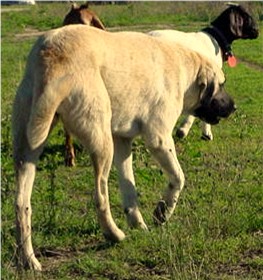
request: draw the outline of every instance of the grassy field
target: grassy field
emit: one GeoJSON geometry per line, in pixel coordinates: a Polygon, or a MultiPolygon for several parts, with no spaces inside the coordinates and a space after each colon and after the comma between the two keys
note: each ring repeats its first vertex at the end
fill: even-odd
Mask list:
{"type": "MultiPolygon", "coordinates": [[[[1,160],[2,234],[2,279],[58,279],[165,280],[169,279],[184,280],[200,279],[209,280],[250,280],[263,279],[263,121],[263,37],[252,41],[237,41],[233,46],[235,54],[240,61],[236,68],[225,68],[227,79],[227,89],[235,99],[238,109],[234,115],[213,128],[214,142],[205,142],[200,139],[199,122],[196,122],[187,139],[179,141],[175,139],[178,156],[186,177],[186,184],[179,201],[176,211],[168,224],[160,228],[152,225],[152,212],[166,184],[166,180],[160,169],[151,158],[140,139],[134,142],[134,167],[141,208],[150,229],[147,233],[137,230],[131,230],[127,227],[122,209],[117,184],[116,171],[113,167],[110,179],[110,196],[113,215],[117,223],[127,234],[126,240],[119,244],[110,244],[105,241],[98,226],[93,201],[93,172],[90,160],[83,148],[76,141],[77,153],[77,166],[73,168],[64,168],[63,131],[61,124],[55,129],[38,165],[38,172],[32,197],[33,215],[33,244],[44,269],[43,273],[24,272],[19,274],[15,267],[16,247],[15,243],[14,206],[15,191],[10,128],[11,108],[16,89],[23,75],[27,55],[36,37],[32,36],[32,32],[47,30],[60,26],[63,18],[69,7],[68,3],[42,4],[30,7],[22,6],[27,10],[2,12],[1,77],[1,111],[1,160]]],[[[224,7],[223,3],[139,2],[126,5],[114,5],[92,6],[93,10],[97,12],[107,27],[123,30],[139,30],[144,31],[164,27],[176,28],[183,30],[198,30],[207,25],[224,7]]],[[[252,9],[257,19],[262,19],[262,3],[251,3],[244,3],[252,9]]],[[[259,21],[261,32],[263,32],[263,22],[259,21]]]]}

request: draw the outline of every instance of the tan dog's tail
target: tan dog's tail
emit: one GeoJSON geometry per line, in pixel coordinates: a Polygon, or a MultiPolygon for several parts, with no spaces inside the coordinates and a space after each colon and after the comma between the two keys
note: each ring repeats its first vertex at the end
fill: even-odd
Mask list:
{"type": "Polygon", "coordinates": [[[29,122],[27,128],[27,136],[29,144],[32,149],[36,149],[45,142],[49,133],[56,111],[61,103],[70,93],[72,85],[68,76],[65,76],[52,82],[47,83],[43,91],[37,99],[35,95],[34,100],[31,108],[31,112],[29,122]]]}

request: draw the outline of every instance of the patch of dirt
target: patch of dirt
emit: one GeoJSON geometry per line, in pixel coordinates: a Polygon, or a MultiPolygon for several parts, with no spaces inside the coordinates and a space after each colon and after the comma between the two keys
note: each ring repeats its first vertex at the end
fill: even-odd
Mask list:
{"type": "MultiPolygon", "coordinates": [[[[107,30],[112,32],[125,31],[132,31],[130,30],[137,31],[148,32],[155,29],[169,29],[167,28],[173,29],[175,26],[171,24],[169,25],[165,24],[165,25],[160,24],[158,25],[147,25],[127,26],[121,26],[111,27],[107,28],[107,30]]],[[[24,33],[15,34],[15,37],[19,39],[25,39],[39,36],[45,33],[45,31],[40,31],[36,29],[28,27],[24,31],[24,33]]]]}
{"type": "Polygon", "coordinates": [[[116,32],[117,31],[129,31],[148,32],[152,30],[167,29],[174,29],[177,27],[178,29],[178,25],[172,24],[156,24],[152,25],[150,24],[148,25],[139,25],[123,26],[119,26],[107,28],[108,31],[116,32]]]}
{"type": "Polygon", "coordinates": [[[44,31],[40,31],[37,29],[32,28],[28,27],[29,28],[25,28],[24,33],[15,34],[15,38],[22,39],[26,39],[28,38],[40,36],[40,35],[44,34],[44,31]]]}
{"type": "Polygon", "coordinates": [[[4,8],[4,10],[1,6],[1,13],[10,12],[14,12],[12,11],[16,12],[17,10],[17,12],[26,11],[30,9],[26,7],[16,8],[12,7],[8,8],[4,8]]]}
{"type": "Polygon", "coordinates": [[[231,265],[225,264],[219,264],[217,271],[217,274],[222,275],[232,275],[242,277],[246,277],[247,275],[252,276],[250,275],[255,275],[255,279],[263,279],[263,275],[263,271],[259,272],[260,268],[259,266],[258,268],[256,264],[252,264],[253,260],[259,259],[263,259],[263,249],[259,249],[255,250],[252,249],[250,250],[245,251],[239,263],[231,265]],[[258,277],[261,273],[262,277],[262,278],[258,278],[257,275],[258,277]]]}
{"type": "Polygon", "coordinates": [[[238,61],[242,63],[248,67],[258,71],[263,71],[263,66],[260,65],[254,62],[249,61],[243,58],[239,58],[238,61]]]}

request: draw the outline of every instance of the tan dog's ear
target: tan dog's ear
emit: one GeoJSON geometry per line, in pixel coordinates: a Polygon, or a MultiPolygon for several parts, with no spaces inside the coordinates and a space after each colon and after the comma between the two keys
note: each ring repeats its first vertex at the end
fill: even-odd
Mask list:
{"type": "Polygon", "coordinates": [[[209,63],[207,64],[202,66],[200,69],[198,76],[198,83],[200,90],[200,100],[204,98],[211,98],[213,95],[218,85],[223,84],[225,80],[225,77],[223,72],[217,65],[213,65],[209,63]]]}
{"type": "Polygon", "coordinates": [[[214,84],[214,74],[211,68],[206,65],[205,65],[201,67],[198,76],[198,83],[200,95],[200,100],[202,100],[207,97],[212,97],[214,90],[215,85],[214,84]]]}
{"type": "Polygon", "coordinates": [[[219,84],[217,85],[221,85],[225,83],[225,75],[223,71],[220,67],[215,64],[210,65],[212,66],[214,73],[215,82],[219,84]]]}

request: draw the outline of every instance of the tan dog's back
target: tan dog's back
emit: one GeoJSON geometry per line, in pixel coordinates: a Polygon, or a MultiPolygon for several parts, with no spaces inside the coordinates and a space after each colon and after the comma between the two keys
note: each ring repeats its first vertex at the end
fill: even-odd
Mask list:
{"type": "MultiPolygon", "coordinates": [[[[74,108],[78,108],[84,101],[85,110],[94,106],[94,102],[110,102],[112,114],[112,129],[114,133],[126,134],[133,137],[141,132],[136,125],[131,127],[135,118],[142,123],[148,122],[144,116],[148,116],[150,111],[154,112],[156,103],[158,102],[158,111],[162,110],[162,114],[167,114],[171,120],[172,125],[181,113],[183,106],[183,96],[184,92],[177,88],[176,80],[180,81],[181,88],[184,89],[191,79],[192,71],[198,74],[201,58],[194,53],[185,50],[178,45],[163,43],[159,40],[140,33],[123,32],[117,33],[110,33],[90,27],[80,26],[69,26],[48,32],[38,43],[36,54],[41,53],[41,61],[34,66],[38,68],[40,64],[43,69],[35,69],[34,71],[46,72],[47,76],[41,77],[54,89],[45,92],[47,100],[55,103],[50,105],[49,113],[50,119],[57,109],[66,124],[70,124],[75,113],[74,108]],[[192,68],[188,69],[181,65],[188,65],[187,60],[191,60],[192,68]],[[55,85],[66,90],[54,91],[55,85]],[[56,106],[64,101],[59,108],[56,106]],[[159,105],[166,104],[164,108],[159,105]],[[66,82],[66,86],[61,85],[66,82]],[[166,102],[167,98],[171,101],[166,102]]],[[[38,117],[42,109],[38,107],[38,117]]],[[[41,102],[39,106],[45,104],[48,102],[41,102]]],[[[33,62],[38,58],[32,58],[33,62]]],[[[78,118],[81,115],[78,110],[78,118]]],[[[75,130],[73,126],[69,130],[75,130]]],[[[37,135],[36,130],[33,135],[37,135]]]]}

